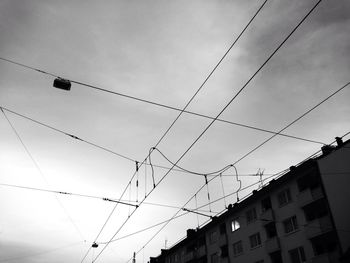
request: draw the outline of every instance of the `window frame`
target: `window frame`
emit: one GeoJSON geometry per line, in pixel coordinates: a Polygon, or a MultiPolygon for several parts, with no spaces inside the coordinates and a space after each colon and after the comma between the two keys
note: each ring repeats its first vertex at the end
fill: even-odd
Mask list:
{"type": "Polygon", "coordinates": [[[307,262],[304,249],[303,246],[301,246],[294,249],[288,251],[291,262],[292,263],[302,263],[307,262]],[[296,259],[295,256],[297,256],[297,261],[293,260],[296,259]]]}
{"type": "Polygon", "coordinates": [[[252,249],[256,248],[262,245],[260,233],[258,232],[254,234],[250,236],[249,235],[250,247],[252,249]]]}
{"type": "Polygon", "coordinates": [[[292,200],[291,193],[289,188],[287,188],[282,191],[278,193],[277,197],[279,205],[279,207],[285,206],[286,205],[291,202],[292,202],[292,200]]]}
{"type": "Polygon", "coordinates": [[[233,253],[235,257],[239,256],[239,255],[243,254],[243,244],[242,240],[240,240],[232,244],[233,249],[233,253]]]}
{"type": "Polygon", "coordinates": [[[241,228],[241,224],[238,217],[237,217],[233,219],[232,218],[231,225],[231,232],[234,232],[240,229],[241,228]],[[238,224],[238,228],[237,226],[238,224]]]}
{"type": "Polygon", "coordinates": [[[293,216],[288,218],[284,220],[283,221],[284,232],[285,234],[289,234],[294,232],[298,230],[299,230],[299,226],[298,221],[296,215],[293,216]],[[287,231],[289,226],[291,226],[291,227],[290,231],[287,231]]]}
{"type": "Polygon", "coordinates": [[[247,225],[248,224],[249,224],[257,220],[257,215],[256,208],[254,207],[246,211],[245,215],[246,214],[247,225]]]}

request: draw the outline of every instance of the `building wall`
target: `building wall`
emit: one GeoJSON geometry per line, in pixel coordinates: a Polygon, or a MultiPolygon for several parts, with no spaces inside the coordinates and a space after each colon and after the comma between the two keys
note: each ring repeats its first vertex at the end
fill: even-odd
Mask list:
{"type": "Polygon", "coordinates": [[[335,225],[343,252],[350,248],[350,145],[348,144],[343,147],[335,151],[321,159],[318,162],[319,167],[323,183],[328,199],[335,225]]]}
{"type": "Polygon", "coordinates": [[[316,161],[311,160],[292,170],[281,178],[272,182],[236,206],[234,206],[221,216],[195,232],[195,237],[205,236],[205,245],[197,246],[196,250],[191,254],[188,249],[194,242],[196,238],[188,238],[165,253],[165,263],[187,263],[190,259],[194,262],[221,263],[255,263],[262,260],[266,263],[271,263],[270,253],[274,251],[280,251],[283,263],[292,263],[290,251],[303,246],[306,262],[315,263],[339,263],[339,243],[331,250],[326,242],[336,240],[332,223],[333,218],[343,252],[350,247],[350,198],[350,149],[344,147],[334,151],[328,155],[320,157],[316,161]],[[285,233],[284,220],[296,216],[298,228],[289,233],[285,233]],[[277,237],[268,238],[265,226],[270,223],[275,225],[277,232],[277,237]],[[260,236],[261,244],[251,249],[249,237],[257,232],[260,236]],[[308,209],[318,214],[318,208],[312,207],[318,203],[327,211],[312,218],[306,215],[308,209]],[[290,200],[283,205],[279,204],[279,194],[286,190],[290,192],[290,200]],[[300,183],[302,179],[311,176],[317,179],[317,184],[307,183],[307,187],[301,188],[300,183]],[[238,255],[234,254],[233,244],[242,240],[243,252],[238,255]],[[247,223],[247,211],[255,208],[257,219],[247,223]],[[263,211],[262,200],[269,197],[271,201],[271,209],[263,211]],[[232,220],[238,220],[241,228],[232,231],[232,220]],[[223,257],[220,248],[226,244],[228,248],[228,256],[223,257]],[[322,252],[317,252],[317,242],[325,245],[326,249],[322,252]],[[222,234],[220,225],[225,224],[226,234],[222,234]],[[196,255],[201,257],[201,261],[197,261],[196,257],[190,255],[196,255]],[[206,262],[202,257],[206,255],[206,262]],[[217,257],[212,256],[217,253],[217,257]]]}

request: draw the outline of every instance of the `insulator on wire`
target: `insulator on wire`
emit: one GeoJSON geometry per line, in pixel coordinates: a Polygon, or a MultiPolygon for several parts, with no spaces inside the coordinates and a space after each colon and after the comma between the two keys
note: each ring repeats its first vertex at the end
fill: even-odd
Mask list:
{"type": "Polygon", "coordinates": [[[137,161],[135,161],[136,167],[136,172],[140,171],[139,170],[139,162],[137,161]]]}

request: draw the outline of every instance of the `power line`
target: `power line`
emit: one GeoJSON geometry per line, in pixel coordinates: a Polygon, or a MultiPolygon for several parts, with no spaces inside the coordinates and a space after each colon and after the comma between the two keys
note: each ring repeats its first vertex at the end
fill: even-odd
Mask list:
{"type": "MultiPolygon", "coordinates": [[[[145,228],[115,239],[109,242],[113,242],[114,242],[139,233],[146,231],[150,229],[158,226],[162,224],[166,223],[175,219],[186,215],[195,211],[202,211],[199,209],[204,208],[204,207],[217,202],[223,199],[224,198],[234,195],[237,191],[234,192],[229,194],[228,194],[220,198],[214,200],[198,207],[199,208],[191,209],[186,209],[184,210],[181,206],[180,210],[186,211],[185,212],[181,214],[176,216],[160,222],[145,228]]],[[[257,183],[253,183],[245,187],[240,190],[241,191],[245,190],[259,183],[260,182],[255,182],[257,183]]],[[[98,244],[107,244],[108,242],[98,242],[98,244]]],[[[218,213],[215,214],[223,213],[222,212],[222,211],[218,213]]],[[[204,216],[208,216],[209,215],[205,215],[201,214],[204,216]]],[[[275,175],[272,176],[276,176],[276,173],[275,175]]]]}
{"type": "MultiPolygon", "coordinates": [[[[117,95],[142,102],[150,104],[168,109],[196,116],[212,120],[214,119],[214,117],[194,112],[193,111],[183,110],[179,108],[143,99],[120,93],[90,85],[85,83],[72,80],[69,80],[73,83],[89,87],[93,87],[99,90],[117,95]]],[[[309,139],[283,133],[278,133],[274,131],[262,128],[251,125],[239,123],[219,118],[217,118],[216,121],[221,122],[228,124],[258,131],[272,134],[276,134],[283,137],[299,140],[312,143],[320,144],[324,145],[324,143],[319,141],[309,139]]],[[[3,60],[9,62],[26,67],[26,68],[33,69],[42,73],[47,74],[53,76],[57,76],[55,75],[20,63],[0,57],[0,60],[3,60]]],[[[13,113],[25,118],[30,119],[20,114],[11,111],[3,107],[6,110],[13,113]]],[[[124,156],[119,156],[123,158],[128,159],[128,157],[124,156]]],[[[33,119],[32,121],[39,123],[33,119]]],[[[98,144],[97,147],[102,148],[98,146],[98,144]]],[[[50,128],[52,127],[47,127],[50,128]]],[[[68,135],[70,134],[65,134],[68,135]]]]}
{"type": "MultiPolygon", "coordinates": [[[[179,162],[182,160],[182,159],[191,149],[199,140],[213,124],[215,121],[228,107],[239,95],[248,85],[262,69],[271,59],[284,44],[292,35],[306,19],[319,4],[322,0],[319,0],[312,8],[285,38],[264,62],[248,80],[230,100],[219,113],[195,140],[187,149],[178,159],[166,174],[158,181],[157,185],[159,185],[175,166],[179,162]]],[[[128,220],[131,217],[128,217],[128,218],[122,225],[115,233],[112,237],[111,240],[112,240],[128,220]]],[[[110,243],[107,243],[103,249],[101,251],[96,257],[94,261],[101,255],[108,245],[110,243]]],[[[132,214],[138,209],[136,208],[133,212],[132,214]]],[[[154,188],[149,192],[151,193],[154,189],[154,188]]],[[[211,179],[218,177],[216,176],[211,179]]],[[[189,204],[187,202],[185,205],[189,204]]],[[[175,217],[177,214],[176,212],[175,217]]]]}
{"type": "MultiPolygon", "coordinates": [[[[281,129],[280,132],[282,132],[301,119],[318,107],[345,88],[349,85],[350,85],[350,82],[348,82],[337,90],[324,99],[308,110],[300,116],[281,129]]],[[[236,161],[233,163],[236,164],[244,159],[261,147],[268,142],[274,138],[278,134],[274,135],[273,135],[267,139],[251,150],[236,161]]]]}
{"type": "MultiPolygon", "coordinates": [[[[108,198],[99,196],[76,193],[64,191],[53,190],[41,188],[25,186],[21,185],[2,183],[0,183],[0,186],[15,188],[29,190],[44,192],[63,195],[82,197],[85,198],[98,199],[109,202],[118,203],[122,204],[136,207],[138,206],[138,202],[137,201],[127,200],[123,200],[119,201],[112,198],[108,198]]],[[[173,208],[177,209],[181,207],[171,205],[152,202],[144,202],[145,205],[158,206],[158,207],[173,208]]],[[[210,211],[204,210],[200,210],[199,211],[204,212],[208,212],[210,211]]]]}
{"type": "MultiPolygon", "coordinates": [[[[8,117],[2,108],[0,108],[5,118],[15,134],[18,139],[22,145],[25,151],[30,158],[37,170],[42,177],[48,186],[48,182],[44,174],[38,164],[29,150],[24,143],[21,137],[8,117]]],[[[68,212],[63,205],[56,195],[55,194],[55,198],[62,209],[71,223],[79,234],[82,239],[85,240],[84,236],[83,235],[80,230],[71,217],[68,213],[68,212]]]]}
{"type": "MultiPolygon", "coordinates": [[[[2,109],[15,115],[39,125],[67,136],[75,140],[85,143],[89,145],[110,153],[117,156],[130,161],[134,163],[136,162],[140,163],[140,161],[133,159],[135,158],[129,157],[127,156],[114,151],[106,147],[99,145],[88,140],[84,139],[79,136],[73,134],[62,130],[53,126],[37,120],[33,118],[17,112],[15,111],[2,106],[0,106],[0,109],[2,109]]],[[[212,173],[200,173],[187,170],[178,166],[180,168],[178,169],[172,169],[175,171],[186,173],[190,173],[195,175],[199,175],[203,176],[203,174],[207,174],[209,177],[212,173]]],[[[155,164],[152,164],[152,166],[163,169],[169,170],[171,168],[163,166],[155,164]]],[[[170,163],[172,163],[166,156],[157,149],[164,158],[170,163]]],[[[246,175],[239,175],[242,176],[255,176],[255,174],[248,174],[246,175]]],[[[222,176],[233,176],[231,175],[225,175],[225,174],[222,176]]],[[[145,165],[150,165],[149,163],[145,163],[145,165]]]]}
{"type": "MultiPolygon", "coordinates": [[[[165,227],[168,224],[173,220],[186,214],[186,213],[181,214],[177,215],[183,209],[179,209],[178,212],[169,219],[160,223],[159,225],[163,223],[165,224],[149,239],[143,247],[136,252],[136,254],[140,253],[165,227]]],[[[244,187],[238,191],[233,192],[210,202],[210,203],[214,203],[224,199],[230,196],[234,195],[240,191],[246,190],[247,189],[253,186],[262,183],[259,181],[254,183],[253,183],[245,187],[244,187]]],[[[284,175],[290,170],[286,169],[280,172],[263,179],[262,181],[265,181],[273,177],[275,177],[279,178],[284,175]]],[[[318,155],[320,151],[316,152],[297,164],[297,166],[306,161],[318,155]]],[[[185,207],[187,203],[189,203],[193,197],[195,197],[198,192],[196,192],[191,198],[183,207],[185,207]]],[[[253,193],[249,193],[249,194],[242,198],[241,201],[242,201],[251,195],[253,193]]],[[[216,214],[219,215],[226,211],[228,209],[225,208],[220,212],[216,214]]],[[[199,226],[201,227],[211,221],[209,220],[208,220],[203,223],[199,226]]],[[[208,205],[209,204],[205,204],[197,208],[199,209],[208,205]]],[[[340,138],[343,138],[348,135],[350,134],[350,132],[349,132],[344,135],[340,138]]],[[[187,210],[188,214],[189,213],[196,210],[197,209],[193,209],[192,211],[187,210]]],[[[337,141],[333,141],[330,145],[336,142],[337,141]]],[[[341,173],[339,174],[343,174],[348,173],[346,172],[345,173],[341,173]]],[[[201,190],[204,186],[203,186],[199,189],[201,190]]],[[[112,241],[117,241],[118,239],[114,240],[112,241]]],[[[129,259],[127,262],[131,261],[129,259]]],[[[332,174],[330,173],[325,173],[328,174],[332,174]]],[[[348,230],[343,230],[346,231],[350,231],[348,230]]]]}
{"type": "MultiPolygon", "coordinates": [[[[156,148],[174,125],[195,97],[200,91],[203,87],[207,81],[218,67],[226,56],[243,34],[254,19],[262,9],[265,4],[266,4],[267,0],[265,0],[251,19],[239,35],[232,44],[224,55],[219,61],[214,68],[207,77],[199,88],[181,111],[180,113],[161,137],[158,141],[154,147],[156,148]]],[[[137,208],[136,208],[127,219],[121,226],[113,236],[111,239],[113,239],[115,236],[125,224],[134,213],[135,212],[137,208]]],[[[112,215],[116,206],[113,210],[112,210],[103,226],[98,235],[99,236],[103,229],[106,224],[112,215]]],[[[146,199],[148,195],[152,193],[156,186],[155,184],[154,187],[145,197],[141,202],[140,205],[146,199]]],[[[101,255],[108,245],[110,243],[108,243],[96,257],[94,261],[101,255]]],[[[165,176],[175,167],[173,166],[172,166],[162,179],[157,183],[158,186],[161,181],[165,178],[165,176]]],[[[150,157],[151,151],[150,151],[148,155],[141,164],[141,167],[145,161],[150,157]]],[[[131,178],[130,182],[132,181],[136,173],[136,171],[131,178]]],[[[85,255],[82,261],[83,261],[89,252],[89,249],[88,251],[85,255]]],[[[123,196],[123,195],[126,191],[127,187],[126,187],[121,197],[123,196]]],[[[181,157],[178,161],[180,161],[181,157]]]]}

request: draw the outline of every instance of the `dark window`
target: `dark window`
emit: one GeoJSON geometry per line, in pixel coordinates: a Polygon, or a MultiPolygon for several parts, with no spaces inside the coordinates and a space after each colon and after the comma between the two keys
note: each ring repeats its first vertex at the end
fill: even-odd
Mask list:
{"type": "Polygon", "coordinates": [[[264,198],[261,202],[262,210],[262,212],[264,212],[272,208],[271,200],[270,197],[268,197],[264,198]]]}
{"type": "Polygon", "coordinates": [[[226,258],[228,255],[228,247],[229,246],[225,245],[220,247],[221,255],[222,258],[226,258]]]}
{"type": "Polygon", "coordinates": [[[308,174],[301,177],[297,180],[297,183],[299,191],[301,192],[307,189],[313,189],[319,186],[320,182],[318,174],[319,173],[315,170],[308,173],[308,174]]]}
{"type": "Polygon", "coordinates": [[[226,233],[226,224],[224,223],[223,222],[220,226],[220,234],[222,235],[226,233]]]}
{"type": "Polygon", "coordinates": [[[314,219],[320,218],[327,215],[328,214],[327,205],[325,199],[320,199],[304,207],[303,208],[305,215],[306,220],[309,221],[316,220],[314,219]]]}
{"type": "Polygon", "coordinates": [[[212,231],[209,236],[209,240],[211,244],[215,243],[218,239],[218,235],[217,231],[212,231]]]}
{"type": "Polygon", "coordinates": [[[285,233],[289,233],[294,231],[298,229],[298,225],[296,216],[293,216],[283,221],[284,229],[285,233]]]}
{"type": "Polygon", "coordinates": [[[248,210],[246,213],[247,222],[248,224],[256,220],[257,219],[257,215],[256,210],[255,208],[248,210]]]}
{"type": "Polygon", "coordinates": [[[261,245],[261,241],[260,234],[258,233],[255,234],[249,237],[250,241],[251,248],[254,248],[261,245]]]}
{"type": "Polygon", "coordinates": [[[243,253],[243,250],[242,241],[239,241],[233,244],[233,250],[234,256],[237,256],[243,253]]]}
{"type": "Polygon", "coordinates": [[[265,224],[266,235],[267,233],[267,238],[269,238],[269,239],[274,237],[277,236],[276,224],[273,222],[270,223],[266,225],[265,224]]]}
{"type": "Polygon", "coordinates": [[[283,191],[278,194],[278,201],[280,206],[282,206],[292,201],[291,196],[290,191],[291,190],[287,189],[283,191]]]}
{"type": "Polygon", "coordinates": [[[200,236],[202,237],[199,237],[198,241],[198,245],[199,247],[205,245],[205,236],[200,236]]]}
{"type": "Polygon", "coordinates": [[[337,249],[337,243],[336,238],[334,232],[330,232],[332,233],[327,233],[316,237],[310,240],[312,244],[315,256],[316,255],[321,255],[319,254],[329,253],[337,249]]]}
{"type": "Polygon", "coordinates": [[[270,253],[271,263],[283,263],[281,253],[281,251],[275,251],[277,252],[270,253]]]}
{"type": "Polygon", "coordinates": [[[306,262],[305,254],[304,251],[303,247],[299,247],[295,249],[289,251],[289,254],[291,259],[291,263],[301,263],[306,262]]]}

